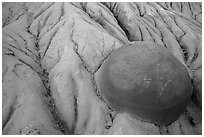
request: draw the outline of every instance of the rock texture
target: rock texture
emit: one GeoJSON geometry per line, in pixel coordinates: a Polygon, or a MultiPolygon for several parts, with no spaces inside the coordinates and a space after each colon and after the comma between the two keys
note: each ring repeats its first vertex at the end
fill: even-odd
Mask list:
{"type": "Polygon", "coordinates": [[[181,2],[145,3],[102,3],[67,3],[29,3],[24,2],[22,3],[3,3],[2,6],[2,133],[5,134],[202,134],[202,36],[202,3],[195,2],[185,3],[181,2]],[[117,113],[109,107],[100,95],[95,79],[95,74],[108,56],[116,49],[133,41],[138,43],[149,42],[155,43],[164,47],[171,52],[187,67],[192,80],[194,91],[191,101],[187,107],[186,112],[176,121],[169,125],[161,127],[132,118],[126,114],[117,113]]]}

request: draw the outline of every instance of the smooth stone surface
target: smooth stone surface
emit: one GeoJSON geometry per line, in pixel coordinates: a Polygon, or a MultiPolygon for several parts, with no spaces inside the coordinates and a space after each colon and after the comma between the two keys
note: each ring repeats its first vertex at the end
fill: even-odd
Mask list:
{"type": "Polygon", "coordinates": [[[149,43],[140,44],[134,43],[135,44],[126,45],[114,51],[107,59],[96,74],[96,79],[99,90],[105,101],[114,109],[119,112],[123,113],[127,113],[134,117],[141,119],[143,121],[149,122],[160,125],[166,125],[171,123],[178,119],[180,115],[184,112],[188,102],[189,102],[192,93],[192,89],[191,82],[188,72],[184,65],[172,54],[163,48],[159,48],[157,45],[149,43]]]}

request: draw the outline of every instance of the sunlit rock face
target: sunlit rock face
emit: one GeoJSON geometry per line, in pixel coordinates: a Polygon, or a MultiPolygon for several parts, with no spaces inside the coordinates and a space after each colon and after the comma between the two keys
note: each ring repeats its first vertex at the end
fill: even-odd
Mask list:
{"type": "MultiPolygon", "coordinates": [[[[202,85],[202,3],[194,2],[187,3],[179,2],[144,3],[138,2],[130,3],[111,2],[93,3],[82,2],[76,3],[57,3],[49,2],[29,3],[24,2],[20,3],[2,3],[2,134],[47,134],[51,135],[56,134],[131,134],[202,134],[202,85]],[[101,89],[102,84],[98,81],[98,77],[105,64],[114,53],[121,49],[125,45],[150,45],[145,43],[153,43],[148,52],[153,53],[155,48],[159,48],[160,57],[155,51],[155,56],[142,51],[140,48],[131,49],[129,53],[136,53],[139,58],[135,58],[138,66],[148,62],[150,67],[143,71],[139,68],[141,74],[147,74],[140,89],[147,88],[156,89],[159,98],[158,108],[173,107],[172,112],[166,111],[165,115],[172,115],[173,119],[160,123],[155,121],[166,116],[158,112],[157,120],[147,119],[150,115],[138,109],[131,110],[128,106],[124,106],[122,111],[109,103],[115,99],[119,100],[118,95],[109,100],[102,94],[106,92],[101,89]],[[161,74],[163,81],[156,77],[157,68],[158,66],[158,74],[161,74]],[[175,100],[170,98],[175,96],[184,95],[180,98],[175,100]],[[150,74],[156,75],[151,75],[152,82],[148,84],[150,74]],[[184,101],[181,107],[182,100],[187,97],[187,102],[184,101]],[[142,113],[134,117],[136,111],[142,113]],[[167,105],[161,104],[167,100],[167,105]],[[178,106],[177,111],[175,111],[175,106],[178,106]],[[169,92],[165,94],[161,90],[169,92]]],[[[108,76],[117,76],[126,72],[131,78],[127,77],[128,82],[124,82],[122,76],[110,81],[122,90],[128,90],[135,87],[141,80],[140,75],[134,75],[130,74],[126,64],[123,68],[127,68],[120,73],[121,66],[115,66],[111,67],[111,74],[103,74],[108,76]]],[[[150,98],[151,106],[155,106],[155,98],[150,98]]],[[[147,90],[138,90],[143,94],[147,90]]],[[[143,98],[139,98],[141,102],[146,102],[143,98]]],[[[129,62],[131,66],[136,62],[129,62]]],[[[131,96],[133,101],[137,97],[131,96]]],[[[117,92],[114,88],[113,92],[117,92]]]]}

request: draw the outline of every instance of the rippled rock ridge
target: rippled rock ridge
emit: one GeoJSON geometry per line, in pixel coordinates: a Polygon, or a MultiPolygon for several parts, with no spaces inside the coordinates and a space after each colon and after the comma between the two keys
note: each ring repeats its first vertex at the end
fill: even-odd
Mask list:
{"type": "Polygon", "coordinates": [[[50,135],[71,134],[110,134],[124,135],[131,134],[160,134],[181,135],[202,134],[202,24],[202,3],[196,2],[183,3],[179,2],[172,2],[154,3],[150,2],[122,3],[88,3],[84,2],[74,3],[54,3],[50,2],[42,3],[12,3],[2,3],[2,134],[46,134],[50,135]],[[109,106],[100,93],[95,77],[96,74],[102,65],[111,54],[117,49],[123,46],[131,43],[144,44],[152,43],[158,45],[174,55],[186,67],[190,77],[193,88],[193,93],[184,113],[178,119],[172,123],[167,125],[161,126],[143,121],[132,117],[126,113],[119,113],[109,106]]]}

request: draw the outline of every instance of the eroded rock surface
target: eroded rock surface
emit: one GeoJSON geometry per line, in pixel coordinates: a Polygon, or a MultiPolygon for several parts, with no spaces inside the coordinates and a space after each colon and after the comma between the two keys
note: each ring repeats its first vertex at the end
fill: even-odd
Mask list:
{"type": "Polygon", "coordinates": [[[3,3],[2,6],[2,133],[5,134],[202,134],[202,36],[202,3],[195,2],[185,3],[176,2],[152,3],[143,3],[139,2],[135,3],[65,3],[24,3],[3,3]],[[164,47],[171,52],[187,67],[192,80],[194,91],[193,95],[185,113],[176,121],[169,125],[161,127],[132,118],[126,114],[117,113],[108,106],[101,96],[95,81],[95,75],[106,58],[116,49],[133,41],[138,43],[151,42],[164,47]]]}

